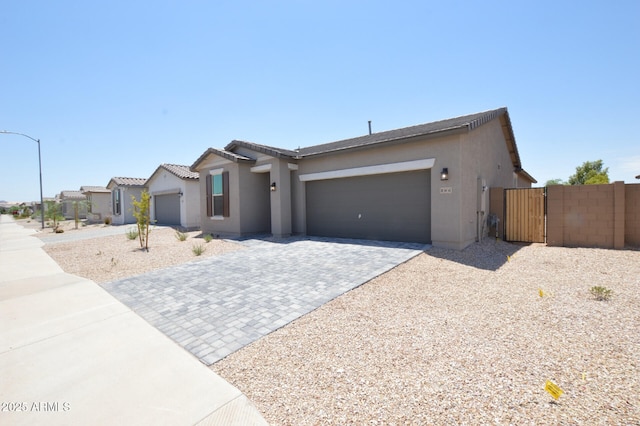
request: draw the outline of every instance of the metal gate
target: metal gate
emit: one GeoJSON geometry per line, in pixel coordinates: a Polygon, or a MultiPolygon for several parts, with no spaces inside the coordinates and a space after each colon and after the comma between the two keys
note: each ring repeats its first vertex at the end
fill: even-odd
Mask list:
{"type": "Polygon", "coordinates": [[[505,241],[518,242],[524,242],[545,243],[545,219],[546,205],[545,188],[523,188],[521,189],[505,189],[505,198],[504,231],[505,241]]]}

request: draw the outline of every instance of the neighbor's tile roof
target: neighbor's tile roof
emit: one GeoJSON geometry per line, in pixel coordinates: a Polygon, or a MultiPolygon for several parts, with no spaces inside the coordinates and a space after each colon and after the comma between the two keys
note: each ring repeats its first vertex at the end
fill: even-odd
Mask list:
{"type": "Polygon", "coordinates": [[[160,165],[152,175],[153,176],[156,172],[162,168],[166,170],[181,179],[192,179],[196,180],[199,179],[199,173],[191,171],[189,166],[183,165],[169,164],[165,163],[160,165]]]}
{"type": "Polygon", "coordinates": [[[85,200],[86,196],[81,192],[76,190],[65,190],[60,192],[60,199],[65,199],[70,200],[68,199],[74,200],[72,199],[81,200],[85,200]]]}
{"type": "Polygon", "coordinates": [[[144,186],[146,182],[146,178],[139,178],[119,177],[113,177],[109,183],[113,182],[118,186],[144,186]]]}
{"type": "Polygon", "coordinates": [[[105,187],[99,186],[83,186],[79,189],[81,193],[108,193],[111,191],[105,187]]]}

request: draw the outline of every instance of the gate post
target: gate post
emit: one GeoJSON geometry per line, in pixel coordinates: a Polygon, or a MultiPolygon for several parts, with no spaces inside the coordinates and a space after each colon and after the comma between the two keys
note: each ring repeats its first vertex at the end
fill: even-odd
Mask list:
{"type": "Polygon", "coordinates": [[[498,219],[498,223],[495,232],[494,236],[497,238],[503,238],[504,220],[504,187],[490,187],[490,198],[489,213],[495,215],[498,219]]]}

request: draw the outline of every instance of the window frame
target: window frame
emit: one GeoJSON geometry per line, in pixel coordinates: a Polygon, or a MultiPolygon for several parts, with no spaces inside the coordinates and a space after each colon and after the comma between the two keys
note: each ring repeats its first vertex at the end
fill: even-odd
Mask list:
{"type": "Polygon", "coordinates": [[[122,210],[120,189],[116,188],[113,192],[113,201],[112,199],[113,205],[113,214],[117,216],[119,216],[120,215],[122,210]]]}
{"type": "Polygon", "coordinates": [[[230,216],[229,211],[229,172],[222,169],[210,170],[206,180],[206,200],[207,217],[216,220],[220,220],[230,216]],[[219,185],[214,184],[214,181],[219,177],[220,180],[219,185]],[[218,208],[216,208],[216,201],[218,201],[218,208]],[[213,192],[218,190],[222,191],[218,193],[213,192]]]}

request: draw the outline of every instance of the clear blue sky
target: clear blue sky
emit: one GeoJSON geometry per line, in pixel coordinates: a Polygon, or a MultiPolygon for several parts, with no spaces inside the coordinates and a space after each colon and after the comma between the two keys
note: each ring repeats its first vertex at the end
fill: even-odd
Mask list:
{"type": "MultiPolygon", "coordinates": [[[[603,159],[611,179],[633,183],[640,172],[640,83],[640,3],[636,1],[467,1],[255,1],[35,1],[4,1],[0,6],[0,129],[21,132],[41,140],[45,197],[84,185],[106,185],[112,176],[149,177],[160,163],[192,164],[208,147],[223,147],[234,139],[293,149],[367,134],[367,120],[372,120],[373,131],[388,130],[508,106],[523,167],[541,183],[553,178],[567,179],[583,161],[603,159]]],[[[20,136],[0,135],[0,200],[39,200],[37,144],[20,136]]]]}

